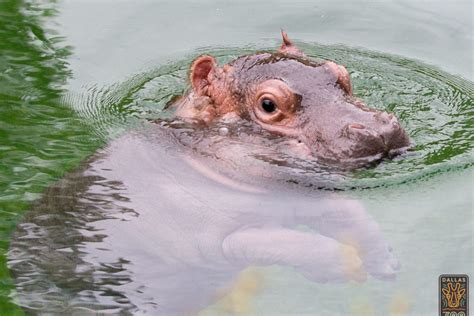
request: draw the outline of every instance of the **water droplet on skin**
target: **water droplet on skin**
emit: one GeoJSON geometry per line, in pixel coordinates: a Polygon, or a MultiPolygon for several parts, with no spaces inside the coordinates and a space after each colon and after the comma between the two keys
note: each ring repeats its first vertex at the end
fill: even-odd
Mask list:
{"type": "Polygon", "coordinates": [[[219,128],[219,133],[222,137],[223,136],[227,135],[229,131],[228,132],[228,128],[224,127],[220,127],[222,128],[219,128]]]}

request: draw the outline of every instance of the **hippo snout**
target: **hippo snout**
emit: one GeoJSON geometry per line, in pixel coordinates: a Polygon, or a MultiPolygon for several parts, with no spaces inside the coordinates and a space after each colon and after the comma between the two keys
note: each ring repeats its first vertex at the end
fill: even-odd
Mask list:
{"type": "Polygon", "coordinates": [[[379,112],[375,114],[376,120],[380,122],[380,136],[384,142],[385,148],[386,153],[392,152],[399,149],[408,147],[410,145],[410,141],[408,135],[402,127],[397,117],[390,113],[384,112],[379,112]]]}
{"type": "Polygon", "coordinates": [[[379,132],[360,123],[351,123],[346,125],[342,133],[342,138],[347,142],[351,143],[352,145],[347,146],[347,150],[341,152],[346,154],[347,158],[359,158],[371,156],[381,153],[385,153],[386,149],[384,138],[379,132]]]}
{"type": "Polygon", "coordinates": [[[373,114],[374,120],[373,122],[365,123],[355,122],[347,124],[343,130],[342,136],[348,139],[353,143],[351,156],[357,158],[372,156],[379,154],[383,156],[392,155],[399,153],[410,144],[409,139],[405,131],[401,126],[398,120],[393,114],[385,112],[377,112],[373,114]]]}

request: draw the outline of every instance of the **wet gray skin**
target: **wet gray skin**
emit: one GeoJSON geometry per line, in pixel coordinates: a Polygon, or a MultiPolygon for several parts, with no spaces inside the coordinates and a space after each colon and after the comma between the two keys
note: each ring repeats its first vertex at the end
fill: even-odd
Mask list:
{"type": "MultiPolygon", "coordinates": [[[[301,57],[284,55],[280,53],[268,54],[268,53],[239,58],[230,65],[239,70],[235,74],[235,94],[247,104],[247,96],[252,94],[252,87],[265,80],[276,78],[285,82],[298,97],[298,102],[296,106],[296,121],[290,126],[278,126],[266,127],[271,131],[287,136],[294,137],[309,147],[313,155],[327,161],[348,165],[356,163],[358,165],[402,152],[409,144],[409,138],[395,116],[389,113],[372,109],[352,96],[350,92],[345,90],[337,83],[338,78],[325,63],[317,63],[301,57]]],[[[248,112],[248,117],[253,117],[248,112]]]]}

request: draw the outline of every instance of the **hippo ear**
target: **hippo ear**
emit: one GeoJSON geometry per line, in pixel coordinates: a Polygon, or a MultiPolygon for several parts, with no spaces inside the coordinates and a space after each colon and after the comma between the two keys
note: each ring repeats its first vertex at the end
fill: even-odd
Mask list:
{"type": "Polygon", "coordinates": [[[348,95],[352,96],[352,86],[349,73],[345,67],[341,65],[339,65],[331,61],[327,61],[324,63],[336,77],[336,81],[339,85],[348,95]]]}
{"type": "Polygon", "coordinates": [[[279,50],[280,53],[288,54],[297,56],[304,57],[305,55],[302,51],[289,40],[287,33],[283,30],[281,30],[282,38],[283,42],[279,50]]]}
{"type": "Polygon", "coordinates": [[[347,70],[344,66],[338,65],[339,71],[339,76],[338,81],[337,81],[342,88],[348,95],[352,96],[352,86],[350,78],[350,76],[347,70]]]}
{"type": "Polygon", "coordinates": [[[201,95],[207,95],[207,91],[210,84],[209,74],[214,71],[217,66],[216,60],[212,56],[204,55],[199,57],[192,63],[190,71],[190,79],[192,87],[196,94],[201,95]]]}

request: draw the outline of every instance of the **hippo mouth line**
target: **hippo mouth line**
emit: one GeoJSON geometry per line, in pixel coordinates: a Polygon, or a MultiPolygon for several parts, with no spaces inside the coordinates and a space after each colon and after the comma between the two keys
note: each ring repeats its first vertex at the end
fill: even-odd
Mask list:
{"type": "MultiPolygon", "coordinates": [[[[368,166],[378,163],[384,159],[391,159],[404,154],[414,147],[414,143],[410,143],[409,145],[396,148],[391,148],[385,141],[382,135],[380,135],[381,144],[383,144],[383,150],[377,151],[376,153],[358,156],[354,156],[352,150],[348,150],[345,155],[341,157],[341,152],[338,153],[331,150],[326,147],[325,152],[311,151],[311,156],[322,163],[327,163],[333,165],[338,165],[344,168],[356,168],[368,166]]],[[[304,144],[310,148],[315,147],[304,144]]],[[[321,146],[316,145],[317,148],[321,148],[321,146]]]]}
{"type": "Polygon", "coordinates": [[[369,155],[360,157],[343,159],[339,160],[343,163],[348,163],[353,165],[357,167],[363,167],[364,165],[368,165],[372,164],[377,163],[384,159],[392,159],[398,156],[405,154],[412,146],[408,146],[392,149],[388,149],[388,147],[382,152],[377,153],[373,155],[369,155]]]}
{"type": "Polygon", "coordinates": [[[394,149],[390,149],[387,153],[387,157],[390,159],[391,159],[397,156],[404,154],[412,149],[413,149],[414,145],[412,144],[411,144],[407,146],[394,149]]]}

